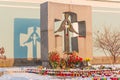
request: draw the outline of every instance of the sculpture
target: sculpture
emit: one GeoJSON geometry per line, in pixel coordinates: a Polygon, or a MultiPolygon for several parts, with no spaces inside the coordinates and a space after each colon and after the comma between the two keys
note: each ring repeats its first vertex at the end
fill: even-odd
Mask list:
{"type": "Polygon", "coordinates": [[[64,52],[69,53],[70,52],[69,43],[69,31],[73,33],[79,34],[74,30],[74,29],[69,19],[70,14],[68,13],[70,12],[65,12],[64,15],[65,18],[61,24],[58,30],[56,31],[55,32],[55,33],[60,32],[64,30],[64,52]]]}

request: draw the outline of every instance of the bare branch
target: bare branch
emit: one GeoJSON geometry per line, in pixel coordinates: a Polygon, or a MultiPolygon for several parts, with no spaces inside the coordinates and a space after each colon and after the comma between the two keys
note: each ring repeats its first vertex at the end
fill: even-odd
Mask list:
{"type": "Polygon", "coordinates": [[[95,33],[96,38],[95,41],[95,47],[96,47],[103,50],[105,54],[107,57],[106,53],[107,54],[108,53],[112,58],[113,56],[113,60],[115,60],[112,62],[116,62],[117,59],[120,55],[120,32],[111,32],[109,29],[105,28],[104,27],[104,31],[100,33],[100,32],[95,33]],[[107,53],[106,52],[107,50],[107,53]]]}

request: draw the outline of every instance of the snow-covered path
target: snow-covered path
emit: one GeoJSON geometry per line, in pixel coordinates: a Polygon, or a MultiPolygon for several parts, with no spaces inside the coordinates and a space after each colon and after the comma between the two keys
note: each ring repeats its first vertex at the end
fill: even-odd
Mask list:
{"type": "MultiPolygon", "coordinates": [[[[76,77],[63,78],[62,76],[61,78],[59,77],[60,78],[46,75],[45,76],[37,74],[31,73],[10,73],[8,74],[4,74],[4,75],[0,77],[0,80],[93,80],[93,78],[89,77],[88,78],[76,77]]],[[[107,80],[110,80],[110,78],[107,78],[107,80]]]]}
{"type": "Polygon", "coordinates": [[[11,73],[7,74],[4,74],[4,75],[0,77],[0,80],[50,80],[50,76],[43,76],[38,74],[28,73],[11,73]]]}
{"type": "Polygon", "coordinates": [[[45,75],[47,76],[39,75],[40,74],[27,73],[11,73],[9,74],[4,74],[4,75],[0,77],[0,80],[92,80],[92,78],[85,79],[87,78],[83,79],[79,77],[78,79],[78,77],[76,78],[65,78],[67,79],[55,77],[49,76],[45,75]]]}

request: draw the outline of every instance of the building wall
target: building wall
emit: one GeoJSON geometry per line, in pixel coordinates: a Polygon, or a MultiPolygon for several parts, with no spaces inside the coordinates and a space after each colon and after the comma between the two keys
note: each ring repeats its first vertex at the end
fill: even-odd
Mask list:
{"type": "MultiPolygon", "coordinates": [[[[91,59],[91,64],[95,65],[106,64],[113,64],[113,58],[112,57],[108,57],[102,56],[104,57],[93,57],[92,61],[91,59]]],[[[120,57],[118,57],[116,63],[116,64],[120,64],[120,57]]]]}
{"type": "MultiPolygon", "coordinates": [[[[36,4],[26,3],[20,3],[10,2],[0,1],[0,47],[4,47],[5,49],[5,54],[7,57],[8,58],[14,58],[14,57],[15,50],[17,50],[16,52],[19,52],[19,49],[17,49],[14,50],[14,48],[16,48],[14,42],[15,44],[17,40],[18,42],[18,38],[16,37],[20,37],[20,34],[17,35],[18,32],[20,32],[20,29],[20,28],[24,28],[22,29],[24,30],[21,30],[22,31],[24,32],[22,33],[27,34],[27,28],[25,32],[25,27],[29,26],[30,27],[34,26],[31,24],[32,25],[28,25],[32,22],[35,23],[34,20],[40,20],[40,10],[39,12],[40,8],[38,7],[37,8],[35,7],[40,5],[36,4]],[[21,19],[21,21],[17,22],[16,20],[20,19],[19,20],[21,19]],[[30,20],[31,20],[33,21],[30,22],[30,20]],[[28,24],[23,24],[26,23],[28,24]],[[22,24],[24,25],[19,25],[22,24]],[[14,34],[15,32],[15,36],[14,34]],[[17,33],[16,32],[17,30],[17,33]]],[[[41,27],[38,25],[40,25],[40,21],[37,22],[39,22],[37,27],[41,27]]],[[[22,51],[20,54],[24,54],[22,51]]],[[[17,57],[21,58],[20,56],[17,57]]]]}

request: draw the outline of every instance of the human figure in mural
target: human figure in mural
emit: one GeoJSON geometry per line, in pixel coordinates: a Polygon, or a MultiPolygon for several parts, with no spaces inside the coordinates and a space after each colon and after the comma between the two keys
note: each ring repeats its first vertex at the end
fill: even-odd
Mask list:
{"type": "Polygon", "coordinates": [[[74,29],[69,19],[68,19],[70,16],[69,12],[65,12],[64,16],[65,18],[61,24],[58,30],[54,32],[57,33],[55,32],[60,32],[64,30],[64,52],[69,53],[70,52],[69,41],[69,32],[75,33],[78,34],[74,29]]]}
{"type": "Polygon", "coordinates": [[[37,27],[34,27],[33,31],[27,40],[27,42],[26,40],[23,44],[29,43],[32,42],[33,52],[33,58],[37,58],[37,42],[40,42],[40,37],[36,31],[37,31],[37,27]]]}

